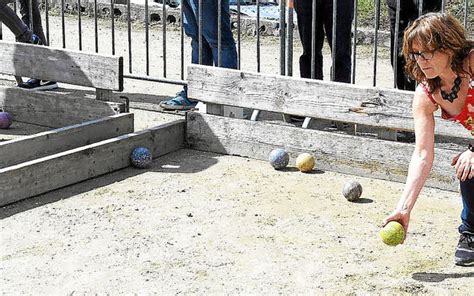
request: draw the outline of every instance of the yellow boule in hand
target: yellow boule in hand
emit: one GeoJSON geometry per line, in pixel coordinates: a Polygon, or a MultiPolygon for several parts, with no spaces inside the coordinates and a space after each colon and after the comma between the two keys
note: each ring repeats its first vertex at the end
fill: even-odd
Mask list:
{"type": "Polygon", "coordinates": [[[380,236],[383,242],[388,245],[391,246],[395,246],[399,244],[403,241],[405,235],[403,226],[398,222],[394,221],[391,221],[385,225],[380,231],[380,236]]]}
{"type": "Polygon", "coordinates": [[[315,159],[314,158],[311,154],[307,153],[303,153],[299,155],[296,160],[296,167],[302,172],[307,172],[311,171],[314,167],[315,163],[315,159]]]}

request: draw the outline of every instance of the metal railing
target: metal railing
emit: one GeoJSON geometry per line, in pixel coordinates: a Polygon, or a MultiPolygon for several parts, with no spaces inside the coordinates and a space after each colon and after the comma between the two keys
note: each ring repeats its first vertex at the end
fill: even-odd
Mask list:
{"type": "MultiPolygon", "coordinates": [[[[110,33],[106,35],[110,40],[111,55],[117,54],[116,23],[119,18],[121,25],[126,24],[127,32],[126,52],[124,56],[128,58],[128,67],[125,78],[183,85],[186,85],[185,74],[185,36],[183,20],[184,16],[182,4],[177,9],[170,6],[176,6],[179,2],[169,0],[165,2],[171,5],[158,5],[153,1],[153,9],[151,13],[149,0],[141,0],[143,5],[137,4],[139,0],[40,0],[44,15],[43,20],[47,40],[50,45],[51,29],[51,9],[59,9],[59,16],[61,20],[61,37],[62,47],[76,49],[75,45],[67,44],[67,34],[74,34],[66,29],[66,18],[68,14],[77,19],[77,49],[84,50],[84,38],[94,38],[94,51],[103,53],[98,43],[106,37],[100,33],[108,28],[101,28],[99,20],[107,16],[109,20],[110,33]],[[150,25],[155,20],[150,20],[150,16],[160,16],[162,35],[161,46],[162,56],[161,75],[151,75],[150,67],[156,67],[150,63],[150,55],[153,50],[150,44],[150,25]],[[134,66],[134,42],[131,28],[138,23],[142,23],[143,27],[145,54],[145,68],[142,72],[134,66]],[[180,34],[179,48],[171,48],[167,43],[167,24],[170,16],[179,20],[180,34]],[[168,68],[168,50],[180,51],[179,75],[169,75],[168,68]],[[94,36],[83,36],[83,22],[86,15],[93,19],[94,25],[94,36]],[[132,13],[138,14],[143,8],[144,12],[143,20],[138,17],[132,18],[132,13]]],[[[275,51],[275,55],[279,60],[279,74],[293,76],[295,16],[294,11],[294,0],[280,0],[279,4],[275,3],[270,6],[279,9],[279,14],[272,25],[279,28],[279,54],[275,51]]],[[[269,4],[263,0],[253,0],[255,11],[255,18],[244,17],[252,20],[255,24],[255,71],[262,72],[261,41],[262,12],[269,4]]],[[[374,22],[372,28],[374,36],[372,47],[372,85],[377,86],[377,68],[379,40],[381,4],[379,0],[374,0],[374,22]]],[[[233,17],[236,31],[234,34],[237,40],[236,46],[239,69],[242,65],[242,7],[248,7],[249,1],[233,1],[236,11],[233,17]]],[[[358,8],[361,0],[353,0],[355,14],[352,23],[351,83],[356,83],[357,70],[356,66],[358,29],[359,25],[358,8]]],[[[331,57],[332,65],[330,73],[330,79],[335,81],[337,41],[338,0],[326,0],[332,3],[332,30],[331,57]]],[[[316,38],[318,9],[317,0],[312,0],[311,78],[315,78],[316,50],[316,38]]],[[[202,13],[204,0],[195,0],[198,5],[198,39],[199,63],[202,63],[203,37],[202,25],[205,20],[202,13]]],[[[222,11],[223,0],[215,0],[218,6],[218,19],[217,66],[221,66],[222,54],[222,11]]],[[[473,27],[470,11],[473,7],[469,0],[458,0],[462,5],[462,24],[469,29],[473,27]]],[[[397,0],[396,5],[396,17],[393,37],[398,35],[400,22],[401,0],[397,0]]],[[[396,62],[398,49],[401,45],[397,38],[393,38],[394,47],[392,59],[396,62]]],[[[418,16],[425,12],[423,0],[418,0],[418,16]]],[[[441,11],[445,11],[452,1],[441,0],[441,11]]],[[[28,0],[30,21],[34,16],[32,10],[34,0],[28,0]]],[[[397,63],[393,62],[394,88],[396,86],[397,63]]],[[[18,5],[15,1],[12,6],[17,10],[18,5]]]]}

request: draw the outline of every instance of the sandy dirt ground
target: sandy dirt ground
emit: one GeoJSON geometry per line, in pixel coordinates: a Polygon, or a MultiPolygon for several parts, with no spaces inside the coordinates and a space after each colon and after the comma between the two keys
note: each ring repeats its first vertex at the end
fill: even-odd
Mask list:
{"type": "Polygon", "coordinates": [[[1,251],[2,289],[5,294],[51,294],[76,295],[96,293],[123,294],[287,294],[410,294],[415,293],[468,295],[472,293],[473,269],[454,267],[453,252],[457,239],[456,230],[461,202],[455,193],[425,190],[414,211],[409,238],[404,246],[388,247],[379,240],[378,233],[383,216],[394,206],[402,188],[400,184],[327,172],[303,174],[291,168],[282,172],[273,170],[267,162],[184,149],[155,160],[149,170],[126,169],[8,206],[1,211],[1,251]],[[341,194],[342,186],[347,179],[357,179],[364,187],[363,199],[358,203],[348,203],[341,194]]]}
{"type": "MultiPolygon", "coordinates": [[[[453,253],[458,237],[457,231],[461,202],[457,193],[425,188],[413,213],[409,236],[404,246],[386,247],[378,237],[382,219],[394,208],[403,188],[402,184],[323,171],[304,175],[291,167],[284,171],[274,171],[267,162],[183,149],[154,160],[152,167],[146,170],[129,168],[0,208],[0,293],[7,295],[25,294],[44,295],[200,294],[283,295],[304,294],[357,295],[392,294],[471,295],[474,278],[474,269],[456,267],[453,263],[453,253]],[[363,199],[357,203],[347,202],[341,194],[343,183],[350,179],[358,180],[364,188],[363,199]]],[[[125,93],[130,96],[136,117],[136,130],[180,118],[180,115],[158,113],[157,101],[176,91],[180,87],[126,81],[125,93]]],[[[365,70],[364,84],[371,85],[371,67],[365,70]]],[[[276,59],[265,60],[266,65],[277,72],[276,59]]],[[[269,47],[264,52],[270,57],[275,51],[269,47]]],[[[179,65],[174,64],[175,73],[179,77],[179,65]]],[[[67,25],[73,28],[74,22],[68,19],[67,25]]],[[[53,17],[53,28],[60,22],[53,17]]],[[[179,41],[179,35],[167,38],[179,41]]],[[[244,68],[254,65],[249,60],[244,68]]],[[[384,83],[391,84],[389,77],[384,83]]],[[[246,51],[254,50],[248,45],[246,51]]]]}

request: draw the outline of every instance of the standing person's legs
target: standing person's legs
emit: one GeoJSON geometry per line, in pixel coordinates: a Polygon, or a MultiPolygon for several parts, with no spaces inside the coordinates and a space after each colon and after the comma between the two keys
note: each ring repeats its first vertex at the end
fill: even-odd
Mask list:
{"type": "MultiPolygon", "coordinates": [[[[44,45],[48,46],[47,40],[46,40],[42,25],[41,16],[38,3],[38,0],[32,0],[32,5],[33,27],[33,33],[37,35],[43,42],[44,45]]],[[[20,4],[20,13],[22,17],[21,17],[23,21],[27,26],[31,28],[30,22],[29,7],[29,0],[19,0],[20,4]]]]}
{"type": "MultiPolygon", "coordinates": [[[[352,22],[354,14],[354,4],[353,0],[338,0],[337,5],[336,32],[335,65],[331,65],[335,68],[335,74],[334,81],[350,83],[351,79],[351,34],[352,22]]],[[[333,33],[332,35],[333,21],[333,0],[326,0],[324,4],[324,25],[329,44],[332,50],[332,41],[333,33]]]]}
{"type": "MultiPolygon", "coordinates": [[[[396,86],[398,89],[409,90],[415,90],[415,82],[408,77],[405,73],[404,66],[405,68],[405,61],[401,53],[403,42],[403,35],[405,30],[408,26],[409,22],[417,18],[418,14],[418,10],[411,0],[401,0],[399,18],[400,18],[397,38],[398,42],[398,47],[396,63],[397,67],[396,80],[396,86]]],[[[388,12],[391,30],[391,53],[390,55],[392,67],[394,67],[393,55],[395,48],[394,40],[395,36],[396,16],[397,0],[387,0],[388,12]]]]}
{"type": "MultiPolygon", "coordinates": [[[[184,17],[183,24],[184,22],[184,29],[187,36],[191,37],[192,57],[192,64],[199,64],[199,40],[198,17],[199,13],[198,8],[198,0],[182,0],[182,6],[184,17]]],[[[202,64],[211,66],[213,63],[212,54],[212,50],[205,38],[202,38],[202,64]]],[[[204,24],[207,21],[203,14],[202,24],[204,24]]]]}
{"type": "MultiPolygon", "coordinates": [[[[221,67],[228,68],[237,69],[237,53],[234,39],[232,34],[230,17],[229,0],[222,0],[221,3],[221,46],[221,57],[222,55],[221,67]]],[[[203,17],[205,20],[203,23],[203,36],[212,50],[214,65],[218,66],[218,21],[218,0],[203,0],[203,17]]]]}
{"type": "MultiPolygon", "coordinates": [[[[311,78],[311,74],[312,40],[312,0],[295,0],[295,9],[297,16],[297,21],[300,38],[303,48],[303,52],[299,59],[300,69],[300,76],[303,78],[311,78]]],[[[316,34],[315,38],[316,43],[315,56],[315,79],[323,79],[323,65],[322,48],[324,40],[323,23],[321,9],[321,0],[318,0],[316,7],[316,34]]]]}
{"type": "Polygon", "coordinates": [[[9,6],[7,6],[8,1],[4,0],[0,0],[0,21],[6,25],[12,32],[16,36],[17,41],[21,42],[30,43],[34,43],[38,44],[41,43],[38,37],[33,34],[29,29],[9,6]]]}
{"type": "Polygon", "coordinates": [[[458,265],[467,266],[474,265],[474,178],[472,178],[460,183],[461,194],[463,203],[463,209],[461,215],[461,219],[462,223],[459,227],[459,231],[461,235],[455,254],[455,263],[458,265]]]}
{"type": "MultiPolygon", "coordinates": [[[[424,0],[423,3],[423,7],[422,14],[425,14],[429,12],[434,12],[441,11],[442,4],[442,0],[424,0]]],[[[413,0],[417,8],[419,5],[419,1],[421,0],[413,0]]]]}
{"type": "MultiPolygon", "coordinates": [[[[202,65],[213,66],[213,56],[212,49],[205,38],[202,38],[202,53],[199,52],[199,9],[198,0],[185,0],[181,3],[184,16],[183,25],[184,23],[184,30],[187,36],[191,37],[191,49],[192,47],[191,62],[194,64],[199,64],[199,55],[201,53],[202,65]]],[[[187,87],[184,87],[182,91],[178,92],[174,98],[160,102],[160,107],[166,110],[188,110],[194,108],[198,102],[190,101],[187,94],[187,87]]],[[[205,17],[203,12],[202,22],[203,24],[208,21],[205,17]]]]}

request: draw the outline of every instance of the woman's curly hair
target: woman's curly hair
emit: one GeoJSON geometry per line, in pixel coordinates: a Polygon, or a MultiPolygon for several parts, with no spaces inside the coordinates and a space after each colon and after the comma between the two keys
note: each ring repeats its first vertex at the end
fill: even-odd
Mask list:
{"type": "Polygon", "coordinates": [[[413,45],[415,44],[423,48],[423,51],[441,51],[447,54],[451,57],[451,66],[454,72],[460,74],[464,73],[470,75],[463,67],[463,62],[466,57],[474,46],[474,41],[467,40],[465,30],[459,21],[451,15],[446,13],[428,13],[415,20],[405,31],[402,52],[406,61],[405,72],[413,79],[420,83],[423,82],[427,84],[430,92],[433,92],[440,88],[440,78],[427,79],[416,61],[412,60],[409,56],[413,51],[413,45]]]}

